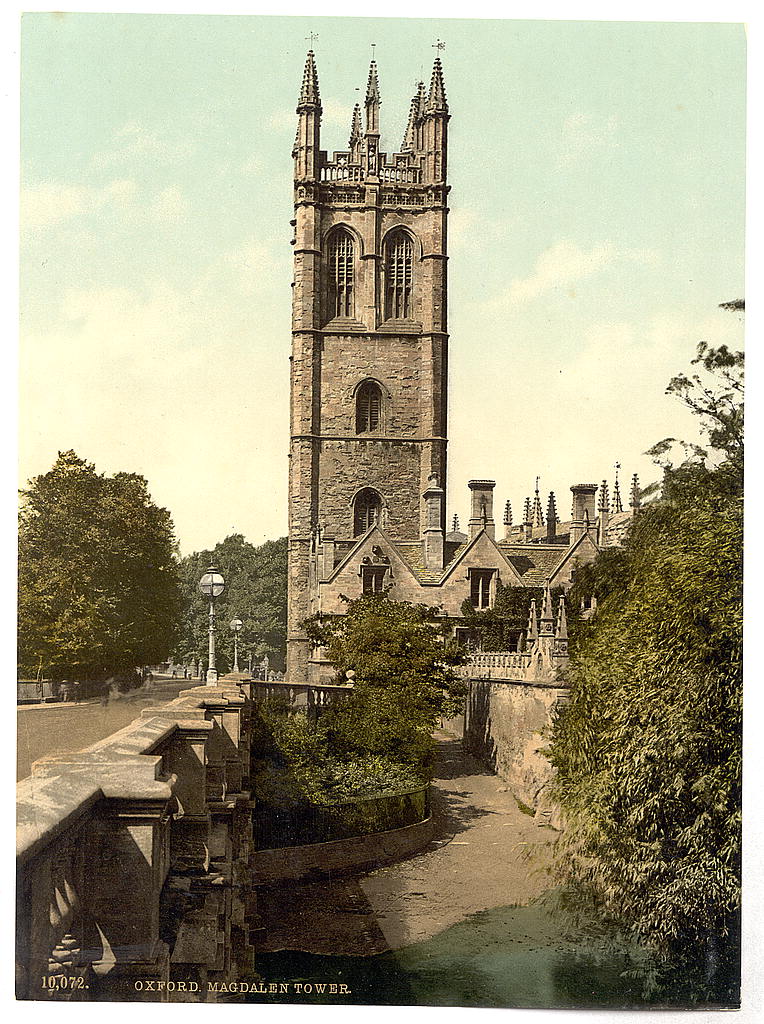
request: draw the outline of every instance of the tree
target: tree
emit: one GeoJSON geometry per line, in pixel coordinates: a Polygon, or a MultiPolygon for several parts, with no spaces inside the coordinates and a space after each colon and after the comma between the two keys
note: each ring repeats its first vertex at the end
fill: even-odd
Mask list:
{"type": "Polygon", "coordinates": [[[184,613],[181,635],[173,653],[177,661],[188,662],[207,657],[208,619],[209,605],[199,592],[198,581],[211,563],[219,567],[226,581],[225,590],[215,605],[217,630],[216,647],[218,670],[227,671],[232,667],[234,659],[233,637],[228,624],[235,616],[242,620],[243,627],[239,636],[239,662],[242,669],[248,662],[250,651],[257,662],[267,655],[272,666],[278,670],[284,669],[286,640],[286,538],[254,546],[240,534],[233,534],[210,550],[193,553],[182,560],[180,567],[184,599],[184,613]]]}
{"type": "Polygon", "coordinates": [[[349,670],[355,671],[354,694],[333,706],[324,716],[331,748],[342,757],[357,754],[384,755],[397,762],[414,766],[426,776],[434,760],[433,732],[441,716],[450,717],[462,711],[465,688],[451,668],[461,657],[446,650],[446,639],[451,628],[439,618],[437,609],[391,600],[386,594],[365,596],[349,602],[345,616],[316,616],[304,623],[312,643],[323,647],[342,679],[349,670]]]}
{"type": "Polygon", "coordinates": [[[668,386],[700,417],[711,451],[688,444],[684,461],[676,467],[666,460],[672,438],[653,449],[665,472],[661,496],[638,514],[623,551],[576,574],[575,586],[597,591],[598,609],[593,621],[580,623],[570,670],[571,700],[556,720],[549,758],[557,769],[556,791],[567,822],[557,862],[561,876],[573,885],[568,895],[648,944],[656,952],[659,980],[688,998],[735,1002],[738,980],[742,694],[742,355],[701,345],[697,360],[712,380],[679,375],[668,386]]]}
{"type": "Polygon", "coordinates": [[[175,639],[181,604],[173,525],[168,511],[153,504],[144,477],[122,472],[108,478],[71,451],[60,453],[51,471],[32,480],[22,495],[19,541],[19,614],[18,647],[19,670],[25,674],[45,674],[54,679],[73,677],[87,681],[102,678],[165,659],[175,639]]]}

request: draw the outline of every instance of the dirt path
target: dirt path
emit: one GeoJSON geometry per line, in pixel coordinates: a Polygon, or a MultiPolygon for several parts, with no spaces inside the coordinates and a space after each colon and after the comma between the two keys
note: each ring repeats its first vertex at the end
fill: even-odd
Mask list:
{"type": "Polygon", "coordinates": [[[436,830],[434,842],[418,856],[361,876],[260,891],[259,904],[267,937],[263,950],[293,949],[316,953],[369,954],[400,948],[428,939],[479,911],[512,904],[525,905],[548,886],[544,871],[556,832],[537,825],[529,815],[521,811],[504,782],[461,751],[461,741],[448,733],[438,733],[439,761],[434,787],[433,812],[436,830]]]}

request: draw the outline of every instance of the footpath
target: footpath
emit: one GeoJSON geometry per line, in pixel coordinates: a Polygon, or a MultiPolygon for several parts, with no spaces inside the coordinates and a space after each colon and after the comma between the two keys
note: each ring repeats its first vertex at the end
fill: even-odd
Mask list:
{"type": "Polygon", "coordinates": [[[460,739],[443,731],[436,736],[439,754],[433,789],[434,840],[424,851],[402,862],[362,875],[259,890],[259,908],[266,929],[262,951],[293,950],[325,954],[366,955],[403,948],[427,939],[481,911],[512,905],[525,906],[548,887],[546,869],[557,832],[539,825],[519,807],[503,780],[485,769],[479,762],[462,752],[460,739]]]}

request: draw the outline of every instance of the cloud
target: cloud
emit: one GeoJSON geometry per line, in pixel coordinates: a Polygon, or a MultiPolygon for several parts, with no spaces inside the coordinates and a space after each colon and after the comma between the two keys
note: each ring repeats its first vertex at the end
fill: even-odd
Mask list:
{"type": "Polygon", "coordinates": [[[154,194],[142,195],[136,181],[121,177],[99,187],[77,185],[48,181],[24,187],[21,192],[20,221],[22,232],[36,233],[62,225],[67,222],[97,214],[101,216],[110,213],[124,220],[129,215],[137,222],[149,220],[165,223],[176,223],[188,217],[188,200],[180,188],[173,184],[154,194]]]}
{"type": "Polygon", "coordinates": [[[568,166],[581,160],[604,148],[614,148],[618,146],[617,135],[619,126],[617,117],[611,116],[605,120],[583,112],[572,113],[564,122],[560,134],[560,150],[557,163],[559,167],[568,166]]]}
{"type": "Polygon", "coordinates": [[[90,190],[82,186],[63,185],[53,182],[43,182],[35,186],[23,188],[21,192],[20,207],[21,224],[32,230],[46,228],[77,216],[89,207],[90,190]]]}
{"type": "Polygon", "coordinates": [[[150,208],[150,214],[153,218],[161,223],[176,223],[187,219],[188,213],[188,201],[181,189],[176,186],[170,186],[161,191],[154,199],[150,208]]]}
{"type": "Polygon", "coordinates": [[[172,140],[155,131],[150,130],[136,122],[128,122],[112,136],[112,144],[101,152],[94,154],[91,163],[95,170],[106,170],[115,166],[121,166],[137,159],[144,163],[147,159],[153,164],[173,164],[189,158],[196,148],[192,138],[187,138],[182,141],[172,140]]]}
{"type": "Polygon", "coordinates": [[[499,301],[501,305],[511,304],[520,305],[536,299],[545,294],[570,290],[579,281],[592,277],[617,262],[626,260],[641,263],[655,262],[658,255],[648,250],[626,249],[618,247],[606,240],[587,251],[568,240],[561,240],[540,254],[532,273],[524,278],[515,278],[499,301]]]}

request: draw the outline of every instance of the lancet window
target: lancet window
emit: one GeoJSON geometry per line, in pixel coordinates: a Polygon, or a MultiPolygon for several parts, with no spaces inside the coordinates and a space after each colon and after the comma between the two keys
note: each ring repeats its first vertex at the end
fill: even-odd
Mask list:
{"type": "Polygon", "coordinates": [[[373,524],[379,521],[382,504],[380,494],[371,488],[364,488],[356,497],[354,505],[354,535],[358,536],[365,533],[373,524]]]}
{"type": "Polygon", "coordinates": [[[388,239],[385,268],[386,286],[386,311],[388,319],[407,319],[412,317],[413,246],[410,236],[405,231],[397,231],[388,239]]]}
{"type": "Polygon", "coordinates": [[[329,251],[330,317],[352,317],[354,310],[354,246],[353,239],[347,231],[338,231],[332,236],[329,251]]]}
{"type": "Polygon", "coordinates": [[[359,388],[356,398],[356,434],[367,433],[376,431],[380,425],[382,397],[381,390],[378,384],[373,381],[367,381],[359,388]]]}

